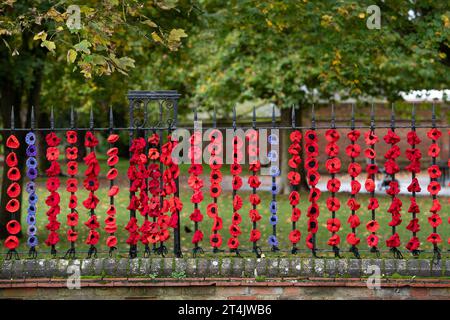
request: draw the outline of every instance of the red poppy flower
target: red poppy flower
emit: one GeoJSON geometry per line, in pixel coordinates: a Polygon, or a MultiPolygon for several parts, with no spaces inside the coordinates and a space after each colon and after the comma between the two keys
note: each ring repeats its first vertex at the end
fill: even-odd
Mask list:
{"type": "Polygon", "coordinates": [[[412,251],[417,250],[419,248],[420,244],[420,242],[418,238],[416,237],[412,237],[405,246],[407,250],[412,251]]]}
{"type": "Polygon", "coordinates": [[[376,153],[374,149],[372,148],[368,148],[364,150],[365,157],[367,157],[369,159],[375,159],[376,157],[376,153]]]}
{"type": "Polygon", "coordinates": [[[78,205],[78,199],[76,195],[71,195],[69,199],[69,209],[75,209],[78,205]]]}
{"type": "Polygon", "coordinates": [[[388,130],[387,134],[383,137],[384,141],[388,144],[396,144],[400,141],[400,137],[391,129],[389,130],[388,130]]]}
{"type": "Polygon", "coordinates": [[[351,184],[351,193],[352,195],[356,195],[361,189],[361,184],[356,180],[352,180],[350,184],[351,184]]]}
{"type": "Polygon", "coordinates": [[[394,233],[393,235],[389,237],[386,241],[386,245],[391,248],[394,247],[399,247],[400,245],[400,239],[398,233],[394,233]]]}
{"type": "Polygon", "coordinates": [[[10,184],[8,188],[7,189],[7,193],[8,197],[13,198],[17,198],[21,193],[21,187],[18,183],[14,182],[15,183],[10,184]]]}
{"type": "Polygon", "coordinates": [[[300,196],[298,192],[296,191],[292,191],[289,196],[289,199],[290,205],[294,206],[298,205],[300,200],[300,196]]]}
{"type": "Polygon", "coordinates": [[[314,218],[310,218],[308,221],[308,229],[307,227],[308,232],[310,232],[314,234],[317,233],[318,229],[318,221],[314,218]]]}
{"type": "Polygon", "coordinates": [[[295,244],[299,242],[301,238],[301,232],[298,230],[292,230],[289,235],[289,239],[292,244],[295,244]]]}
{"type": "Polygon", "coordinates": [[[191,164],[188,170],[188,173],[193,175],[198,176],[202,174],[203,172],[203,166],[200,164],[191,164]]]}
{"type": "Polygon", "coordinates": [[[212,204],[208,204],[207,209],[207,214],[210,218],[214,218],[218,213],[218,205],[215,203],[210,203],[212,204]]]}
{"type": "Polygon", "coordinates": [[[18,160],[17,156],[15,152],[10,152],[6,158],[6,163],[8,167],[14,167],[18,165],[18,160]]]}
{"type": "Polygon", "coordinates": [[[251,204],[255,206],[260,204],[261,202],[260,196],[259,195],[255,193],[256,194],[250,194],[249,196],[249,200],[251,204]]]}
{"type": "Polygon", "coordinates": [[[367,179],[365,182],[365,188],[367,192],[373,192],[375,189],[375,182],[371,179],[367,179]]]}
{"type": "Polygon", "coordinates": [[[386,194],[393,196],[398,195],[400,191],[399,184],[397,181],[392,181],[389,183],[389,187],[386,191],[386,194]]]}
{"type": "Polygon", "coordinates": [[[442,241],[441,236],[439,234],[435,233],[431,233],[427,238],[427,241],[435,245],[436,244],[441,243],[442,241]]]}
{"type": "Polygon", "coordinates": [[[20,147],[20,143],[16,136],[14,135],[10,135],[7,139],[6,146],[11,149],[18,149],[20,147]]]}
{"type": "Polygon", "coordinates": [[[432,206],[429,211],[433,213],[435,213],[439,211],[441,211],[441,205],[439,199],[435,198],[437,199],[433,199],[432,204],[432,206]]]}
{"type": "Polygon", "coordinates": [[[93,178],[86,178],[83,183],[86,190],[93,192],[93,191],[97,191],[99,187],[99,182],[97,178],[91,177],[93,178]]]}
{"type": "Polygon", "coordinates": [[[346,238],[347,243],[353,246],[355,246],[359,244],[360,242],[360,238],[356,237],[356,234],[354,233],[349,233],[346,238]]]}
{"type": "Polygon", "coordinates": [[[73,227],[71,226],[76,226],[78,225],[78,221],[79,217],[77,213],[75,212],[71,213],[70,212],[67,216],[67,225],[73,227]]]}
{"type": "Polygon", "coordinates": [[[46,226],[46,229],[50,231],[55,231],[59,230],[61,223],[56,220],[56,217],[53,217],[46,226]]]}
{"type": "Polygon", "coordinates": [[[299,155],[296,155],[292,156],[292,158],[288,160],[288,163],[289,167],[294,169],[298,168],[298,167],[301,163],[301,159],[299,155]]]}
{"type": "Polygon", "coordinates": [[[251,188],[257,188],[261,185],[261,181],[260,181],[258,176],[253,176],[253,175],[248,178],[248,183],[251,188]]]}
{"type": "Polygon", "coordinates": [[[305,133],[305,139],[312,142],[315,141],[317,141],[317,134],[315,130],[307,130],[305,133]]]}
{"type": "Polygon", "coordinates": [[[50,233],[45,241],[45,242],[47,246],[51,246],[55,245],[60,241],[59,236],[57,232],[52,231],[50,233]]]}
{"type": "Polygon", "coordinates": [[[434,228],[438,227],[441,223],[442,225],[442,220],[440,216],[437,214],[435,213],[428,217],[428,221],[430,225],[434,228]]]}
{"type": "Polygon", "coordinates": [[[340,228],[341,224],[339,219],[335,218],[331,218],[327,220],[327,229],[331,232],[338,232],[340,228]]]}
{"type": "Polygon", "coordinates": [[[108,193],[108,197],[114,197],[118,195],[116,194],[118,194],[120,190],[118,186],[113,186],[109,189],[108,193]]]}
{"type": "Polygon", "coordinates": [[[15,199],[11,199],[11,201],[10,199],[6,205],[6,211],[8,211],[10,213],[14,213],[20,210],[20,204],[19,200],[15,199]]]}
{"type": "Polygon", "coordinates": [[[340,239],[339,235],[335,234],[333,234],[328,240],[327,244],[330,246],[338,246],[340,243],[340,239]]]}
{"type": "Polygon", "coordinates": [[[99,142],[97,138],[96,137],[93,132],[89,131],[87,131],[85,137],[85,147],[89,148],[93,148],[97,146],[99,142]]]}
{"type": "Polygon", "coordinates": [[[13,167],[9,169],[7,173],[7,177],[10,181],[14,181],[15,182],[20,180],[21,176],[21,174],[18,168],[17,167],[13,167]]]}
{"type": "Polygon", "coordinates": [[[233,190],[239,190],[242,186],[242,178],[238,176],[233,176],[232,181],[232,186],[233,190]]]}
{"type": "Polygon", "coordinates": [[[235,213],[234,211],[231,219],[231,223],[235,225],[239,225],[242,221],[242,219],[241,215],[237,212],[235,210],[235,213]]]}
{"type": "Polygon", "coordinates": [[[238,195],[235,195],[234,199],[233,197],[233,210],[237,211],[241,209],[243,204],[242,198],[238,195]]]}
{"type": "Polygon", "coordinates": [[[296,130],[290,133],[290,141],[293,143],[300,143],[301,139],[302,139],[302,135],[300,131],[296,130]]]}
{"type": "Polygon", "coordinates": [[[76,242],[78,237],[78,232],[75,231],[71,229],[70,228],[67,232],[67,240],[70,242],[76,242]]]}
{"type": "Polygon", "coordinates": [[[340,200],[338,198],[334,197],[330,197],[326,200],[326,204],[329,211],[338,211],[340,208],[340,200]]]}
{"type": "Polygon", "coordinates": [[[336,178],[332,178],[327,181],[327,190],[330,192],[338,192],[341,186],[341,184],[340,180],[336,178]]]}
{"type": "Polygon", "coordinates": [[[355,144],[351,144],[346,147],[346,154],[350,157],[355,158],[359,156],[361,152],[361,148],[360,146],[355,144]]]}
{"type": "MultiPolygon", "coordinates": [[[[153,145],[158,145],[159,143],[159,135],[156,133],[153,134],[148,138],[148,142],[153,145]]],[[[113,143],[117,142],[115,141],[111,142],[113,143]]]]}
{"type": "MultiPolygon", "coordinates": [[[[77,179],[73,178],[69,178],[66,183],[66,191],[71,193],[75,193],[78,189],[78,183],[77,179]]],[[[55,191],[59,188],[57,186],[56,189],[48,190],[51,191],[55,191]]],[[[55,179],[54,177],[53,179],[55,179]]],[[[48,185],[48,183],[46,184],[48,185]]],[[[48,188],[48,186],[46,187],[48,188]]],[[[59,183],[59,180],[58,181],[59,183]]]]}
{"type": "Polygon", "coordinates": [[[320,177],[320,175],[317,171],[311,170],[307,172],[307,176],[308,184],[312,186],[316,186],[319,181],[320,177]]]}
{"type": "Polygon", "coordinates": [[[361,134],[359,130],[351,130],[347,135],[348,139],[353,142],[356,142],[359,138],[361,134]]]}
{"type": "Polygon", "coordinates": [[[257,209],[252,209],[250,210],[249,211],[249,216],[252,222],[258,222],[262,218],[257,209]]]}
{"type": "Polygon", "coordinates": [[[85,243],[89,245],[96,245],[98,243],[100,236],[99,232],[91,229],[86,239],[85,243]]]}
{"type": "Polygon", "coordinates": [[[76,144],[78,140],[77,133],[76,131],[71,130],[66,132],[66,139],[67,143],[72,144],[76,144]]]}
{"type": "Polygon", "coordinates": [[[440,150],[441,150],[440,147],[436,144],[431,144],[428,150],[428,156],[437,158],[438,156],[439,158],[440,150]]]}
{"type": "Polygon", "coordinates": [[[115,247],[117,244],[117,237],[115,236],[109,236],[106,241],[107,246],[111,248],[111,247],[115,247]]]}
{"type": "Polygon", "coordinates": [[[255,172],[259,171],[261,167],[261,164],[259,160],[256,161],[251,163],[250,162],[249,169],[250,171],[255,172]]]}
{"type": "Polygon", "coordinates": [[[372,145],[376,144],[379,140],[378,136],[373,132],[371,131],[369,131],[365,133],[365,141],[366,145],[372,145]]]}
{"type": "Polygon", "coordinates": [[[437,140],[442,136],[442,132],[439,129],[435,128],[431,128],[427,133],[427,137],[432,140],[437,140]]]}
{"type": "Polygon", "coordinates": [[[67,163],[67,171],[68,175],[73,176],[74,176],[78,174],[78,163],[75,161],[71,161],[67,163]]]}
{"type": "Polygon", "coordinates": [[[438,165],[433,165],[428,168],[428,173],[430,178],[435,179],[439,178],[442,174],[440,170],[438,165]]]}
{"type": "Polygon", "coordinates": [[[417,173],[419,173],[421,168],[420,167],[420,161],[419,161],[413,160],[415,161],[411,161],[410,164],[405,167],[406,170],[410,172],[417,173]]]}
{"type": "Polygon", "coordinates": [[[409,131],[407,134],[407,143],[410,145],[415,145],[420,144],[421,140],[417,134],[416,131],[409,131]]]}
{"type": "MultiPolygon", "coordinates": [[[[112,156],[108,158],[107,163],[108,166],[111,167],[115,166],[118,162],[119,160],[118,156],[112,156]]],[[[150,158],[150,159],[155,160],[154,158],[150,158]]]]}
{"type": "Polygon", "coordinates": [[[210,239],[210,245],[215,248],[219,248],[222,244],[222,238],[220,234],[211,234],[210,239]]]}
{"type": "Polygon", "coordinates": [[[325,137],[328,142],[335,142],[339,140],[340,136],[339,132],[335,129],[328,129],[325,133],[325,137]]]}
{"type": "Polygon", "coordinates": [[[52,133],[47,134],[45,140],[46,138],[46,142],[49,147],[56,147],[60,144],[61,140],[54,132],[50,132],[52,133]]]}
{"type": "Polygon", "coordinates": [[[361,173],[362,169],[360,164],[356,162],[352,162],[354,163],[350,163],[348,167],[348,172],[350,176],[355,178],[361,173]]]}
{"type": "Polygon", "coordinates": [[[400,149],[398,145],[395,145],[388,149],[384,156],[387,159],[395,159],[399,157],[401,153],[400,149]]]}
{"type": "Polygon", "coordinates": [[[401,170],[400,169],[398,165],[394,160],[390,159],[385,162],[385,170],[387,174],[392,175],[397,173],[401,170]]]}
{"type": "Polygon", "coordinates": [[[229,228],[229,233],[230,231],[231,236],[236,237],[237,237],[242,234],[240,227],[236,224],[231,224],[229,228]]]}
{"type": "Polygon", "coordinates": [[[261,232],[257,229],[252,229],[250,233],[250,237],[249,241],[252,242],[257,242],[261,237],[261,232]]]}
{"type": "MultiPolygon", "coordinates": [[[[110,134],[107,139],[107,140],[109,144],[113,144],[117,142],[119,139],[119,135],[115,134],[110,134]]],[[[149,141],[150,143],[150,139],[149,137],[149,141]]]]}
{"type": "Polygon", "coordinates": [[[373,220],[369,221],[366,225],[366,229],[370,232],[377,232],[379,228],[379,224],[376,220],[373,220]]]}
{"type": "Polygon", "coordinates": [[[97,206],[100,200],[99,199],[95,194],[91,192],[86,200],[83,202],[83,206],[87,209],[96,209],[97,206]]]}
{"type": "Polygon", "coordinates": [[[330,143],[326,145],[325,150],[326,154],[330,157],[334,157],[338,155],[339,153],[339,146],[335,143],[330,143]]]}
{"type": "Polygon", "coordinates": [[[435,181],[431,181],[428,186],[427,188],[428,192],[432,195],[436,195],[440,192],[441,188],[441,186],[439,182],[435,181]]]}
{"type": "Polygon", "coordinates": [[[420,230],[420,226],[419,221],[416,217],[415,219],[411,219],[411,220],[407,226],[406,225],[406,229],[412,232],[419,232],[420,230]]]}
{"type": "Polygon", "coordinates": [[[379,170],[378,171],[378,166],[375,164],[368,164],[366,167],[366,171],[368,175],[372,175],[377,174],[379,170]]]}
{"type": "Polygon", "coordinates": [[[112,147],[114,148],[110,148],[107,152],[107,156],[109,157],[118,155],[118,148],[116,147],[112,147]]]}
{"type": "Polygon", "coordinates": [[[357,228],[360,224],[360,219],[357,214],[352,215],[354,214],[350,215],[347,221],[349,224],[351,229],[352,228],[357,228]]]}
{"type": "Polygon", "coordinates": [[[420,192],[421,190],[421,188],[417,178],[413,178],[409,186],[407,188],[408,192],[420,192]]]}
{"type": "Polygon", "coordinates": [[[289,172],[287,177],[291,185],[298,185],[300,183],[301,177],[299,173],[294,171],[290,171],[292,172],[289,172]]]}
{"type": "Polygon", "coordinates": [[[348,206],[350,210],[356,211],[360,209],[361,205],[359,204],[355,198],[349,198],[347,201],[347,206],[348,206]]]}
{"type": "Polygon", "coordinates": [[[307,143],[305,146],[305,150],[308,156],[313,157],[317,157],[318,155],[318,144],[314,142],[315,143],[307,143]]]}
{"type": "Polygon", "coordinates": [[[98,229],[100,226],[99,221],[98,223],[97,216],[95,215],[91,215],[87,222],[83,223],[90,229],[98,229]]]}
{"type": "Polygon", "coordinates": [[[7,249],[12,250],[16,249],[19,245],[19,239],[15,236],[8,236],[5,241],[4,244],[7,249]]]}
{"type": "MultiPolygon", "coordinates": [[[[78,148],[76,147],[70,147],[66,149],[66,158],[69,160],[76,160],[78,157],[78,148]]],[[[54,160],[56,160],[55,158],[54,160]]]]}
{"type": "MultiPolygon", "coordinates": [[[[115,180],[117,178],[118,174],[118,170],[115,168],[113,168],[109,170],[107,174],[107,180],[115,180]]],[[[134,180],[136,179],[131,179],[134,180]]]]}
{"type": "Polygon", "coordinates": [[[216,198],[220,195],[222,190],[220,184],[213,183],[210,187],[210,195],[212,198],[216,198]]]}
{"type": "Polygon", "coordinates": [[[311,203],[311,204],[308,208],[307,212],[307,216],[311,218],[316,218],[318,217],[320,213],[319,208],[317,204],[318,203],[311,203]]]}
{"type": "Polygon", "coordinates": [[[309,233],[306,238],[305,241],[308,248],[312,250],[314,248],[313,239],[313,234],[311,233],[309,233]]]}
{"type": "Polygon", "coordinates": [[[420,209],[416,201],[416,199],[415,197],[411,197],[410,200],[410,206],[408,210],[409,213],[420,213],[420,209]]]}
{"type": "MultiPolygon", "coordinates": [[[[128,238],[127,237],[126,243],[130,245],[136,245],[138,242],[140,237],[139,233],[135,232],[132,233],[131,232],[128,238]]],[[[159,241],[159,236],[158,239],[159,241]]]]}
{"type": "Polygon", "coordinates": [[[210,174],[210,182],[214,184],[219,184],[222,180],[222,173],[218,170],[212,170],[210,174]]]}
{"type": "Polygon", "coordinates": [[[233,250],[233,249],[237,249],[239,246],[239,240],[237,238],[233,237],[229,239],[227,243],[228,247],[233,250]]]}
{"type": "Polygon", "coordinates": [[[321,195],[321,193],[320,189],[316,188],[317,187],[313,187],[309,189],[311,190],[310,191],[308,201],[310,202],[314,202],[318,201],[321,195]]]}
{"type": "Polygon", "coordinates": [[[11,220],[7,223],[6,228],[9,234],[14,235],[18,234],[20,232],[21,228],[20,223],[16,220],[11,220]]]}
{"type": "Polygon", "coordinates": [[[307,158],[305,162],[305,169],[308,170],[312,170],[317,171],[318,169],[318,160],[315,158],[310,158],[312,157],[308,158],[307,158]]]}
{"type": "MultiPolygon", "coordinates": [[[[100,172],[100,167],[98,162],[94,162],[94,163],[89,164],[85,172],[85,176],[88,177],[98,177],[100,172]]],[[[112,168],[111,170],[113,170],[112,168]]]]}
{"type": "Polygon", "coordinates": [[[377,235],[372,234],[368,236],[367,239],[368,246],[373,247],[377,247],[378,245],[379,239],[377,235]]]}
{"type": "Polygon", "coordinates": [[[296,207],[292,208],[291,219],[292,222],[297,222],[299,219],[301,215],[301,210],[298,208],[294,208],[296,207]]]}
{"type": "Polygon", "coordinates": [[[412,149],[408,148],[407,150],[406,148],[405,154],[408,160],[413,161],[421,159],[422,155],[421,150],[416,148],[412,149]]]}
{"type": "Polygon", "coordinates": [[[332,174],[338,173],[340,171],[341,167],[341,161],[338,159],[340,158],[331,158],[326,161],[325,166],[328,172],[332,174]]]}

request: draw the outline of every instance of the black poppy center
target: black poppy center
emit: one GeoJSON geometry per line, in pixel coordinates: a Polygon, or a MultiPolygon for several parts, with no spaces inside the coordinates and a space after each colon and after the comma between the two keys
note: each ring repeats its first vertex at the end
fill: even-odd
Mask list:
{"type": "Polygon", "coordinates": [[[314,146],[309,146],[308,149],[309,152],[314,152],[315,150],[314,146]]]}
{"type": "Polygon", "coordinates": [[[312,208],[311,208],[310,212],[314,214],[316,213],[316,208],[314,207],[312,208]]]}
{"type": "Polygon", "coordinates": [[[314,229],[316,227],[316,223],[313,221],[311,222],[310,223],[310,228],[314,229]]]}
{"type": "Polygon", "coordinates": [[[311,141],[312,140],[315,138],[315,135],[313,134],[309,134],[308,137],[311,141]]]}
{"type": "Polygon", "coordinates": [[[311,175],[310,178],[311,181],[315,181],[316,180],[316,176],[315,175],[311,175]]]}
{"type": "Polygon", "coordinates": [[[312,168],[315,166],[315,162],[314,161],[310,161],[309,163],[309,167],[312,168]]]}

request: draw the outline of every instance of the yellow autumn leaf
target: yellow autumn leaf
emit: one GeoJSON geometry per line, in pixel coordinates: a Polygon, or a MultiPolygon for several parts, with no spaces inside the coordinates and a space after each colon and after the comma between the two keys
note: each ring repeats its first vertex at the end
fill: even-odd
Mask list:
{"type": "Polygon", "coordinates": [[[75,50],[71,49],[69,49],[67,53],[67,61],[68,63],[72,63],[76,60],[77,54],[77,52],[75,50]]]}
{"type": "Polygon", "coordinates": [[[41,46],[42,47],[46,47],[49,51],[53,52],[56,48],[56,46],[54,42],[53,41],[46,40],[42,41],[41,46]]]}
{"type": "Polygon", "coordinates": [[[47,33],[44,31],[42,31],[40,32],[33,37],[33,40],[39,40],[39,39],[43,41],[46,40],[47,36],[47,33]]]}
{"type": "Polygon", "coordinates": [[[163,43],[163,42],[162,38],[158,35],[156,31],[153,31],[151,35],[153,40],[156,42],[158,42],[163,43]]]}
{"type": "Polygon", "coordinates": [[[184,31],[183,29],[172,29],[169,34],[168,40],[171,42],[173,41],[177,42],[181,40],[181,38],[186,37],[187,37],[187,35],[184,31]]]}

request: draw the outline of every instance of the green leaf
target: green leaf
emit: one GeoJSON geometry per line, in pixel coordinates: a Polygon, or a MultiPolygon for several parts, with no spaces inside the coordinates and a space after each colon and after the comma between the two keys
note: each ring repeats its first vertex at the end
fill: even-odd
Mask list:
{"type": "Polygon", "coordinates": [[[50,52],[54,52],[54,51],[56,48],[56,46],[54,42],[53,41],[45,40],[43,42],[42,40],[41,47],[46,47],[50,52]]]}
{"type": "Polygon", "coordinates": [[[158,35],[156,31],[153,31],[151,35],[153,40],[156,42],[158,42],[163,43],[163,42],[162,38],[158,35]]]}
{"type": "Polygon", "coordinates": [[[178,42],[182,39],[181,38],[187,37],[187,35],[183,29],[172,29],[169,34],[168,40],[170,41],[168,42],[178,42]]]}
{"type": "Polygon", "coordinates": [[[77,56],[77,52],[74,50],[73,49],[69,49],[67,53],[67,62],[70,63],[74,63],[74,60],[75,62],[77,56]]]}
{"type": "Polygon", "coordinates": [[[47,33],[44,31],[42,31],[40,32],[33,37],[33,40],[39,40],[39,39],[43,41],[46,40],[47,36],[47,33]]]}
{"type": "Polygon", "coordinates": [[[169,10],[175,8],[177,4],[178,0],[157,0],[156,3],[156,5],[160,8],[164,10],[169,10]]]}
{"type": "Polygon", "coordinates": [[[80,51],[87,54],[90,54],[91,52],[89,48],[90,47],[93,45],[88,41],[86,40],[82,40],[81,42],[75,45],[74,44],[74,49],[75,47],[76,51],[80,51]]]}
{"type": "Polygon", "coordinates": [[[157,24],[152,21],[148,19],[149,20],[146,20],[142,21],[142,23],[152,28],[157,28],[157,24]]]}

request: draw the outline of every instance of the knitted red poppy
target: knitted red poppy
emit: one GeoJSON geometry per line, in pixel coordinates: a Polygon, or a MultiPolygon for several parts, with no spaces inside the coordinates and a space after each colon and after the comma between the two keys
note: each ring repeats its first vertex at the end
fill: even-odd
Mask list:
{"type": "Polygon", "coordinates": [[[12,149],[18,149],[20,147],[20,143],[18,139],[15,135],[11,134],[7,139],[6,144],[7,148],[12,149]]]}

